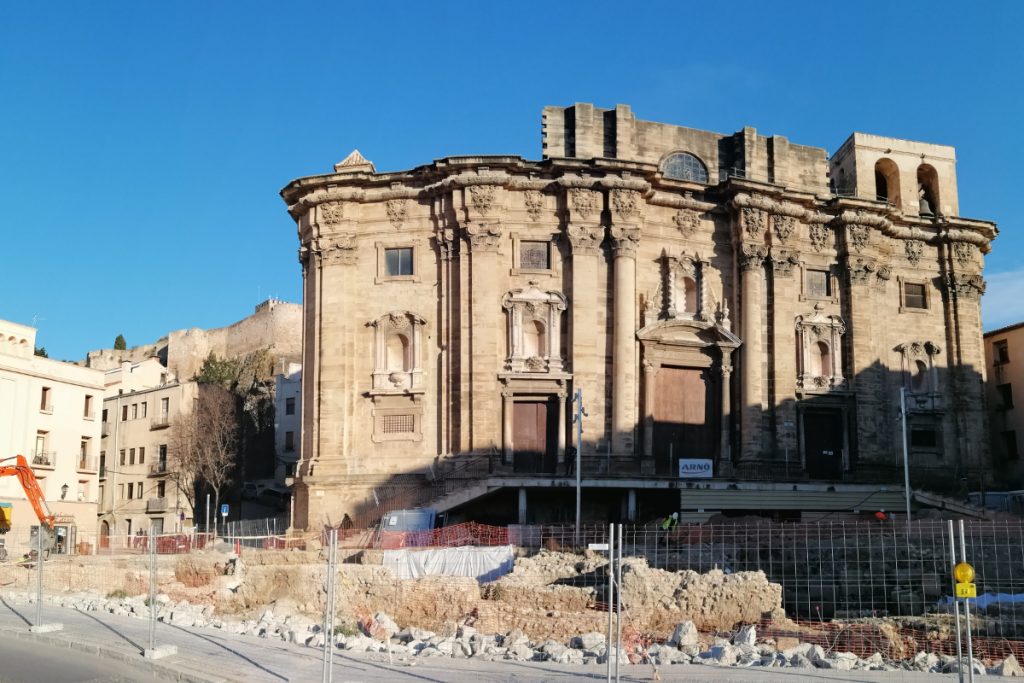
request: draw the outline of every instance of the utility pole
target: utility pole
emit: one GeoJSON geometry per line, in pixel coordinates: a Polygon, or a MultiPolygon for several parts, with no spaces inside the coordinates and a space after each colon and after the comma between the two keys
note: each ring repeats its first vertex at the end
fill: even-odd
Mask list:
{"type": "Polygon", "coordinates": [[[582,399],[582,388],[577,388],[573,398],[576,412],[573,418],[576,428],[575,451],[576,497],[575,524],[574,545],[578,547],[580,542],[581,507],[581,459],[582,437],[583,430],[582,425],[582,418],[587,416],[582,399]]]}

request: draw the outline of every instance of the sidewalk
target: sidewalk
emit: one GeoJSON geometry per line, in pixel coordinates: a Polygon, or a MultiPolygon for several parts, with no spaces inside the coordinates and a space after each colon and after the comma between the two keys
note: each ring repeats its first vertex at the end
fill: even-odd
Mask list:
{"type": "MultiPolygon", "coordinates": [[[[22,638],[123,661],[162,678],[190,683],[221,683],[239,681],[256,683],[317,682],[322,680],[322,650],[282,642],[226,633],[211,629],[196,629],[156,623],[156,645],[176,645],[179,654],[153,661],[143,659],[141,652],[149,643],[149,620],[47,606],[43,607],[43,623],[63,623],[64,631],[36,635],[27,631],[35,615],[35,604],[0,598],[0,633],[7,637],[22,638]]],[[[605,666],[569,666],[538,662],[487,661],[444,658],[397,659],[390,665],[386,654],[362,653],[355,655],[339,651],[334,654],[333,681],[340,683],[388,683],[392,682],[473,683],[485,681],[547,682],[596,681],[605,679],[605,666]]],[[[708,681],[722,682],[795,683],[829,680],[853,683],[957,680],[955,676],[901,672],[832,672],[821,670],[738,669],[696,665],[661,667],[659,677],[664,683],[708,681]]],[[[620,680],[636,682],[655,680],[651,666],[622,666],[620,680]]]]}

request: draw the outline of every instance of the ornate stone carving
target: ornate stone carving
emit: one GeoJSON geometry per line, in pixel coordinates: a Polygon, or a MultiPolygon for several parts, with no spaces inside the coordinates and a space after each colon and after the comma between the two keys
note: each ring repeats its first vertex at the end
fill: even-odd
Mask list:
{"type": "Polygon", "coordinates": [[[976,250],[976,247],[972,244],[964,242],[953,242],[952,244],[954,257],[958,265],[965,268],[973,262],[976,250]]]}
{"type": "Polygon", "coordinates": [[[919,240],[906,240],[904,243],[906,256],[912,265],[917,265],[921,258],[923,250],[923,242],[919,240]]]}
{"type": "Polygon", "coordinates": [[[600,214],[601,207],[599,205],[600,194],[592,190],[577,188],[569,188],[568,193],[569,205],[571,210],[575,216],[582,219],[595,218],[600,214]]]}
{"type": "Polygon", "coordinates": [[[634,256],[639,243],[640,233],[640,229],[618,226],[614,226],[609,229],[609,233],[613,241],[613,247],[616,255],[629,256],[634,256]]]}
{"type": "Polygon", "coordinates": [[[765,230],[765,211],[750,207],[744,207],[741,211],[743,226],[744,231],[748,237],[753,239],[757,238],[763,234],[765,230]]]}
{"type": "Polygon", "coordinates": [[[779,241],[784,243],[795,230],[796,220],[793,216],[777,215],[772,215],[772,223],[774,232],[779,241]]]}
{"type": "Polygon", "coordinates": [[[319,209],[320,223],[324,225],[337,225],[342,221],[344,212],[342,203],[334,202],[324,203],[319,205],[319,209]]]}
{"type": "Polygon", "coordinates": [[[824,306],[819,303],[815,305],[813,314],[806,316],[797,316],[795,323],[798,339],[798,364],[797,387],[807,390],[824,391],[842,388],[846,385],[842,372],[842,338],[846,330],[845,323],[839,315],[823,315],[824,306]]]}
{"type": "Polygon", "coordinates": [[[386,212],[389,220],[395,228],[400,228],[406,218],[407,212],[407,203],[405,199],[391,199],[386,202],[386,212]]]}
{"type": "Polygon", "coordinates": [[[794,252],[790,250],[781,248],[773,247],[770,254],[774,274],[779,277],[790,277],[793,273],[795,266],[799,264],[799,260],[794,252]]]}
{"type": "Polygon", "coordinates": [[[868,226],[857,224],[847,224],[846,230],[848,245],[858,252],[860,252],[869,244],[870,230],[868,226]]]}
{"type": "Polygon", "coordinates": [[[871,284],[875,281],[877,269],[876,263],[872,259],[857,258],[851,259],[847,262],[847,269],[851,285],[866,285],[871,284]]]}
{"type": "Polygon", "coordinates": [[[497,251],[502,235],[502,228],[500,224],[496,223],[474,223],[466,227],[466,234],[470,243],[471,250],[475,252],[490,251],[497,251]]]}
{"type": "Polygon", "coordinates": [[[891,267],[887,265],[880,265],[877,271],[877,277],[880,284],[883,284],[891,279],[891,267]]]}
{"type": "Polygon", "coordinates": [[[634,190],[618,189],[613,189],[611,192],[610,201],[612,210],[616,217],[621,220],[633,218],[638,214],[640,199],[640,193],[634,190]]]}
{"type": "Polygon", "coordinates": [[[768,254],[767,246],[754,244],[742,244],[738,254],[740,269],[744,271],[750,270],[754,270],[762,268],[764,261],[768,254]]]}
{"type": "Polygon", "coordinates": [[[818,223],[813,223],[808,226],[809,239],[815,251],[822,251],[831,237],[831,229],[826,224],[818,223]]]}
{"type": "Polygon", "coordinates": [[[392,311],[368,322],[368,326],[374,328],[374,369],[372,375],[372,394],[389,393],[422,392],[424,370],[421,364],[423,343],[422,332],[425,320],[414,313],[407,311],[392,311]],[[389,347],[399,346],[402,352],[398,354],[389,353],[389,347]]]}
{"type": "Polygon", "coordinates": [[[470,185],[468,189],[470,197],[470,202],[473,208],[478,212],[482,214],[489,214],[494,206],[496,193],[496,186],[492,185],[470,185]]]}
{"type": "Polygon", "coordinates": [[[524,202],[529,216],[532,221],[539,220],[543,211],[544,197],[540,191],[532,190],[526,192],[524,196],[524,202]]]}
{"type": "Polygon", "coordinates": [[[507,292],[502,300],[502,308],[508,312],[508,343],[509,354],[505,361],[505,370],[512,372],[561,372],[564,364],[561,349],[561,326],[562,312],[567,309],[567,300],[559,291],[541,291],[535,282],[530,282],[528,287],[507,292]]]}
{"type": "Polygon", "coordinates": [[[584,226],[571,224],[567,229],[567,232],[572,250],[574,254],[595,254],[599,251],[600,245],[604,236],[604,231],[601,227],[595,226],[584,226]]]}
{"type": "Polygon", "coordinates": [[[355,239],[354,235],[341,233],[319,238],[316,245],[311,247],[312,252],[319,255],[324,264],[354,265],[358,259],[355,239]]]}
{"type": "Polygon", "coordinates": [[[684,208],[679,210],[673,218],[673,220],[682,236],[688,239],[694,235],[700,224],[699,212],[693,210],[684,208]]]}
{"type": "Polygon", "coordinates": [[[968,300],[977,300],[986,291],[986,284],[982,276],[978,273],[952,273],[947,275],[944,280],[944,284],[950,297],[955,298],[960,298],[968,300]]]}

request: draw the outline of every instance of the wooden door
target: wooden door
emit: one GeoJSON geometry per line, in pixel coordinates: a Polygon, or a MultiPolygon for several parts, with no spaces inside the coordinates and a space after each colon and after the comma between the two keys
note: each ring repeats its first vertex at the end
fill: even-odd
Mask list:
{"type": "Polygon", "coordinates": [[[659,473],[673,475],[677,471],[676,464],[680,458],[714,459],[716,453],[715,420],[711,408],[714,404],[712,397],[712,386],[708,370],[691,368],[663,367],[657,372],[653,406],[654,426],[654,453],[659,473]]]}
{"type": "Polygon", "coordinates": [[[804,413],[803,422],[805,457],[807,472],[811,477],[832,480],[841,478],[843,470],[844,426],[841,410],[829,410],[827,411],[809,411],[804,413]]]}
{"type": "Polygon", "coordinates": [[[516,401],[513,405],[513,467],[515,472],[524,473],[554,472],[557,455],[554,429],[557,429],[557,422],[551,414],[551,401],[516,401]]]}

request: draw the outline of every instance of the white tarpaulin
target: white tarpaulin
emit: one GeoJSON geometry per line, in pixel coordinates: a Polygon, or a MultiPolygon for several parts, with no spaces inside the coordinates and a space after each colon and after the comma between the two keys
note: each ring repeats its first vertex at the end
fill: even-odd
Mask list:
{"type": "Polygon", "coordinates": [[[482,582],[493,581],[510,572],[514,562],[514,545],[491,547],[473,547],[473,546],[419,550],[384,550],[383,565],[393,570],[399,578],[408,579],[421,578],[425,576],[449,576],[472,577],[482,582]]]}

